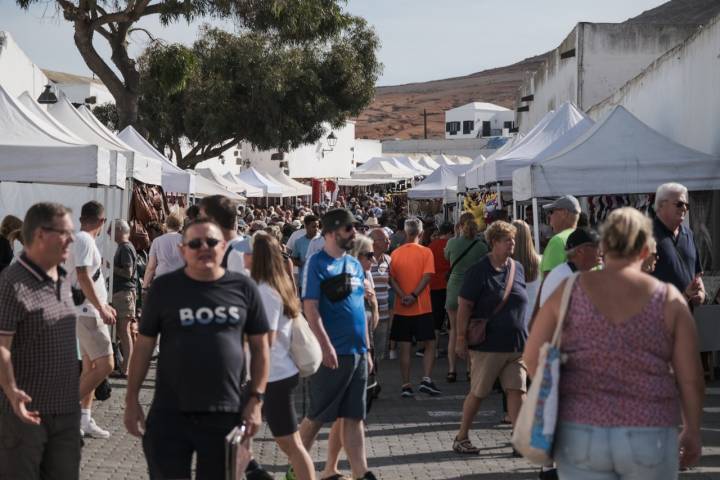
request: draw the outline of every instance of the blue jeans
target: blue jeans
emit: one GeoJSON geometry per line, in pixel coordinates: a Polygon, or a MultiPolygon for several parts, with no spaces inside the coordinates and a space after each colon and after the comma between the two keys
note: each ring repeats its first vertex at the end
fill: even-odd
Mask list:
{"type": "Polygon", "coordinates": [[[667,427],[623,427],[605,428],[566,422],[561,422],[558,428],[554,454],[560,480],[657,480],[676,479],[678,475],[678,429],[667,427]]]}

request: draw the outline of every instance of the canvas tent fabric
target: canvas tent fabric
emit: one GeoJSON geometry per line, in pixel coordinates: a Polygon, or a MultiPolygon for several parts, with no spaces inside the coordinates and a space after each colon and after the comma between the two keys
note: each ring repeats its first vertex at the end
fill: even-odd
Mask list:
{"type": "Polygon", "coordinates": [[[422,166],[432,171],[433,171],[440,167],[440,164],[438,163],[429,156],[427,155],[422,155],[418,158],[417,162],[422,166]]]}
{"type": "Polygon", "coordinates": [[[659,185],[668,182],[679,182],[691,190],[720,190],[720,157],[706,154],[689,148],[675,142],[654,130],[621,106],[617,106],[573,144],[551,157],[516,171],[513,175],[513,199],[526,200],[536,197],[551,197],[569,194],[580,196],[614,194],[653,193],[659,185]]]}
{"type": "Polygon", "coordinates": [[[128,177],[135,179],[146,184],[155,185],[161,185],[162,179],[162,169],[161,162],[154,158],[148,157],[134,150],[104,125],[86,106],[82,105],[77,109],[81,116],[85,117],[93,128],[120,148],[131,152],[131,162],[128,166],[128,177]]]}
{"type": "Polygon", "coordinates": [[[546,121],[530,131],[526,137],[505,154],[488,161],[482,166],[480,175],[479,184],[483,185],[511,181],[513,171],[553,155],[574,142],[592,126],[594,122],[570,102],[565,102],[551,115],[542,120],[546,121]]]}
{"type": "Polygon", "coordinates": [[[413,168],[406,165],[395,157],[390,157],[386,160],[397,168],[402,171],[411,176],[409,177],[411,178],[422,175],[421,173],[413,168]]]}
{"type": "Polygon", "coordinates": [[[443,154],[439,155],[436,155],[432,157],[435,162],[439,165],[444,165],[446,166],[451,165],[455,165],[456,163],[449,157],[443,154]]]}
{"type": "Polygon", "coordinates": [[[458,179],[458,175],[451,169],[446,166],[442,166],[437,169],[422,182],[416,186],[407,191],[408,198],[415,199],[431,199],[440,198],[446,203],[451,203],[456,201],[458,179]]]}
{"type": "Polygon", "coordinates": [[[383,184],[389,184],[396,183],[399,181],[395,179],[367,178],[369,179],[357,178],[353,178],[347,179],[338,179],[337,184],[340,186],[369,186],[383,184]]]}
{"type": "Polygon", "coordinates": [[[204,197],[214,195],[223,195],[235,200],[244,201],[245,197],[224,187],[216,182],[194,172],[192,174],[194,178],[194,190],[193,195],[200,197],[204,197]]]}
{"type": "Polygon", "coordinates": [[[305,196],[312,195],[312,187],[304,184],[293,179],[284,173],[285,172],[280,171],[272,174],[266,174],[270,179],[275,181],[280,184],[288,187],[294,190],[295,196],[305,196]]]}
{"type": "Polygon", "coordinates": [[[240,179],[229,171],[222,175],[223,180],[224,179],[235,187],[239,188],[246,196],[255,198],[259,198],[264,196],[263,191],[260,187],[253,186],[245,182],[240,179]]]}
{"type": "Polygon", "coordinates": [[[62,136],[44,121],[36,116],[8,93],[4,88],[0,85],[0,180],[13,181],[79,185],[109,185],[111,176],[110,153],[96,145],[84,141],[82,145],[69,136],[62,136]]]}
{"type": "Polygon", "coordinates": [[[240,172],[237,176],[240,180],[254,187],[261,188],[264,197],[277,197],[292,196],[289,191],[282,186],[266,177],[253,167],[247,169],[240,172]]]}
{"type": "Polygon", "coordinates": [[[398,157],[393,157],[399,164],[410,171],[417,172],[416,175],[421,175],[425,176],[431,174],[433,170],[427,168],[418,163],[417,161],[409,157],[405,156],[400,156],[398,157]]]}
{"type": "Polygon", "coordinates": [[[412,178],[415,174],[405,169],[400,168],[388,158],[384,157],[373,157],[362,165],[354,170],[351,174],[351,178],[371,178],[394,179],[400,180],[412,178]]]}

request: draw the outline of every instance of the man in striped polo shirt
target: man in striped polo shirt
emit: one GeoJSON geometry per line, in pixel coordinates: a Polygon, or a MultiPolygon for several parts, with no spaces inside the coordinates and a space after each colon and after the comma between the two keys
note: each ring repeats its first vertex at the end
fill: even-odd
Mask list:
{"type": "Polygon", "coordinates": [[[391,258],[387,253],[390,243],[388,235],[383,228],[375,228],[370,231],[369,235],[373,241],[374,256],[372,261],[371,272],[375,286],[376,300],[377,298],[379,313],[379,323],[374,335],[375,345],[374,344],[376,360],[382,360],[386,357],[389,339],[390,311],[390,295],[389,274],[391,258]]]}

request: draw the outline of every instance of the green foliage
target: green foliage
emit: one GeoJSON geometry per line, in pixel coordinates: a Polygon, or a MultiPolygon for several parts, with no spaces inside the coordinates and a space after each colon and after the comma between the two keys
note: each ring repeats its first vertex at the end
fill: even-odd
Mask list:
{"type": "Polygon", "coordinates": [[[184,136],[197,148],[178,163],[185,167],[190,167],[202,160],[218,154],[217,146],[229,141],[247,140],[262,149],[277,148],[286,150],[317,141],[324,133],[323,122],[339,127],[349,118],[357,115],[373,99],[375,83],[381,68],[375,54],[378,47],[378,38],[362,19],[352,18],[347,28],[325,40],[282,42],[276,33],[256,32],[249,31],[236,35],[221,30],[206,28],[192,47],[193,67],[169,79],[166,64],[174,65],[176,56],[186,57],[189,51],[183,47],[155,45],[149,48],[140,60],[141,81],[140,122],[150,133],[151,141],[160,148],[176,146],[184,136]],[[171,89],[164,86],[181,84],[183,88],[171,89]]]}
{"type": "Polygon", "coordinates": [[[113,131],[121,129],[117,109],[115,104],[109,102],[107,103],[101,104],[92,109],[93,114],[109,129],[113,131]]]}

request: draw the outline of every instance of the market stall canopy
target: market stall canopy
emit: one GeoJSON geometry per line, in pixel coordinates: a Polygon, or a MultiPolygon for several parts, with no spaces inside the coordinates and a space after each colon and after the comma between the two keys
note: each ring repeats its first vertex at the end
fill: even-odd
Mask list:
{"type": "Polygon", "coordinates": [[[417,161],[409,157],[405,156],[401,156],[397,157],[393,157],[398,163],[407,169],[411,171],[417,172],[417,175],[421,175],[425,176],[431,174],[433,170],[426,167],[422,165],[417,161]]]}
{"type": "Polygon", "coordinates": [[[473,163],[473,158],[467,156],[463,156],[455,155],[450,157],[456,164],[469,164],[473,163]]]}
{"type": "Polygon", "coordinates": [[[247,183],[240,179],[235,175],[229,171],[222,175],[225,180],[231,184],[236,188],[240,189],[247,197],[255,198],[259,198],[264,197],[264,194],[262,188],[251,185],[247,183]]]}
{"type": "MultiPolygon", "coordinates": [[[[504,155],[513,148],[521,142],[525,136],[524,134],[518,133],[504,144],[504,145],[491,154],[486,160],[492,160],[499,157],[504,155]]],[[[547,118],[552,112],[547,114],[542,118],[547,118]]]]}
{"type": "Polygon", "coordinates": [[[397,180],[413,178],[415,174],[405,169],[399,167],[387,157],[373,157],[362,165],[354,170],[351,174],[351,178],[366,178],[397,179],[397,180]]]}
{"type": "Polygon", "coordinates": [[[0,86],[0,180],[9,181],[80,185],[109,185],[111,180],[110,152],[96,145],[88,142],[78,143],[74,137],[63,135],[42,119],[35,115],[0,86]]]}
{"type": "Polygon", "coordinates": [[[172,192],[190,194],[195,192],[195,188],[194,184],[196,176],[189,172],[182,169],[173,163],[148,142],[133,126],[128,126],[117,135],[122,141],[136,151],[148,157],[156,159],[161,163],[162,175],[162,187],[167,192],[172,192]]]}
{"type": "Polygon", "coordinates": [[[82,104],[77,110],[82,116],[86,118],[93,127],[120,148],[128,150],[132,152],[132,161],[128,169],[128,176],[146,184],[157,185],[161,185],[162,181],[162,162],[156,159],[146,156],[141,153],[134,150],[119,138],[115,133],[111,131],[93,114],[91,110],[82,104]]]}
{"type": "Polygon", "coordinates": [[[513,171],[517,169],[550,157],[573,143],[595,123],[570,102],[565,102],[551,115],[543,120],[527,134],[525,138],[504,154],[486,162],[481,169],[479,184],[484,185],[502,182],[511,181],[513,171]]]}
{"type": "Polygon", "coordinates": [[[451,203],[456,201],[458,179],[458,175],[452,170],[446,166],[442,166],[437,169],[422,182],[416,186],[407,191],[408,198],[415,199],[433,199],[437,198],[442,199],[446,203],[451,203]]]}
{"type": "Polygon", "coordinates": [[[513,178],[513,198],[517,200],[527,200],[534,197],[552,197],[570,194],[580,196],[614,194],[654,193],[658,186],[667,182],[679,182],[691,190],[720,190],[720,157],[706,154],[686,147],[664,136],[641,121],[621,106],[617,106],[573,144],[554,156],[515,171],[513,178]]]}
{"type": "Polygon", "coordinates": [[[439,155],[436,155],[432,157],[435,162],[439,165],[455,165],[456,163],[449,157],[443,154],[439,155]]]}
{"type": "Polygon", "coordinates": [[[262,191],[264,197],[277,197],[292,196],[289,192],[276,182],[271,180],[266,177],[253,167],[247,168],[249,169],[244,170],[237,175],[237,178],[254,187],[259,187],[262,191]]]}
{"type": "Polygon", "coordinates": [[[404,163],[399,160],[395,157],[389,157],[385,159],[399,169],[404,172],[408,174],[413,178],[418,176],[422,176],[422,173],[412,167],[408,166],[404,163]]]}
{"type": "Polygon", "coordinates": [[[384,184],[393,184],[399,181],[395,179],[373,179],[351,178],[349,179],[345,178],[343,179],[338,179],[337,184],[340,186],[368,186],[384,184]]]}
{"type": "Polygon", "coordinates": [[[198,173],[192,172],[187,172],[194,176],[194,181],[193,181],[195,190],[193,194],[198,197],[204,197],[214,195],[223,195],[235,200],[242,201],[246,201],[245,197],[224,187],[216,182],[205,177],[198,173]]]}
{"type": "Polygon", "coordinates": [[[434,160],[428,155],[422,154],[417,160],[418,163],[422,166],[432,171],[436,170],[441,165],[434,160]]]}
{"type": "Polygon", "coordinates": [[[312,195],[312,187],[304,184],[293,179],[284,173],[285,172],[280,171],[272,174],[266,174],[270,179],[275,181],[280,184],[286,186],[290,188],[295,192],[295,196],[305,196],[312,195]]]}

